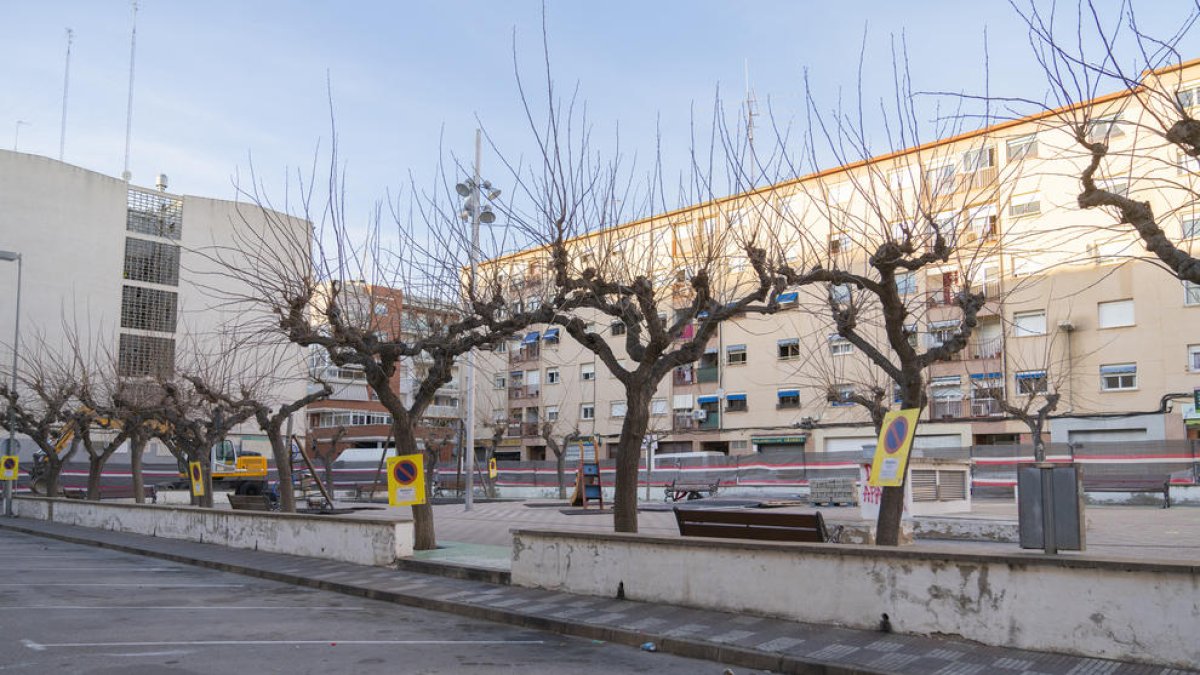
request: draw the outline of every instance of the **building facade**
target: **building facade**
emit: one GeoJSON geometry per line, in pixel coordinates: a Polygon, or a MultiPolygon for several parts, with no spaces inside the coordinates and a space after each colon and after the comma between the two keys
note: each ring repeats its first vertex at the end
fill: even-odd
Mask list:
{"type": "MultiPolygon", "coordinates": [[[[824,240],[823,258],[857,270],[882,238],[918,225],[912,215],[935,201],[942,205],[931,221],[950,224],[957,250],[951,259],[907,275],[896,283],[912,316],[908,339],[917,346],[939,345],[960,323],[954,295],[965,285],[986,297],[968,348],[927,368],[928,403],[915,442],[920,447],[1030,443],[1030,428],[1012,412],[1053,391],[1062,397],[1044,432],[1044,441],[1068,443],[1143,441],[1200,438],[1192,392],[1200,387],[1200,287],[1178,280],[1151,262],[1135,234],[1102,209],[1082,210],[1075,203],[1087,158],[1060,115],[1048,114],[997,124],[984,129],[621,226],[621,236],[594,232],[592,255],[619,258],[638,247],[686,280],[686,254],[712,224],[772,232],[788,258],[786,228],[801,229],[808,241],[824,240]]],[[[821,286],[790,289],[780,296],[781,311],[767,315],[746,314],[723,323],[698,362],[676,369],[661,385],[652,403],[650,433],[659,454],[710,452],[729,455],[782,450],[832,451],[860,449],[876,440],[866,411],[847,400],[849,392],[893,387],[881,371],[832,329],[825,294],[852,291],[821,286]]],[[[548,460],[546,434],[595,436],[602,457],[612,455],[626,410],[623,389],[600,361],[556,326],[535,326],[478,360],[476,437],[503,459],[548,460]]],[[[1153,103],[1122,93],[1092,100],[1086,138],[1107,141],[1112,155],[1096,175],[1103,188],[1150,202],[1167,234],[1187,250],[1200,236],[1200,173],[1195,162],[1152,131],[1153,103]]],[[[1181,92],[1200,91],[1199,60],[1160,75],[1176,79],[1181,92]]],[[[592,330],[619,350],[628,327],[597,315],[592,330]]],[[[532,250],[491,264],[525,266],[535,287],[542,253],[532,250]]],[[[670,317],[688,298],[661,297],[660,312],[670,317]]],[[[1192,107],[1200,96],[1179,97],[1192,107]]]]}

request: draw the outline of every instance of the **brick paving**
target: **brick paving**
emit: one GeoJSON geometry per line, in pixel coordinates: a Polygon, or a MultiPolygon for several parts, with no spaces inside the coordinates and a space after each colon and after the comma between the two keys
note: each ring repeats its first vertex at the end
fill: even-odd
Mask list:
{"type": "Polygon", "coordinates": [[[988,673],[1036,674],[1135,673],[1182,673],[1186,671],[1056,654],[988,647],[961,640],[898,635],[710,611],[522,588],[485,582],[238,549],[34,521],[0,519],[0,528],[102,547],[416,607],[633,646],[652,640],[664,652],[775,672],[959,674],[988,673]]]}

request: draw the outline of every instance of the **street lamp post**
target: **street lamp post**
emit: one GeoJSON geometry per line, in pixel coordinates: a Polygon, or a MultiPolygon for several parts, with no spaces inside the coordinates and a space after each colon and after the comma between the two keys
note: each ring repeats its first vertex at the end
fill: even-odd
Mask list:
{"type": "MultiPolygon", "coordinates": [[[[21,254],[9,251],[0,251],[0,261],[15,261],[17,265],[16,309],[14,325],[13,354],[11,378],[11,395],[16,396],[17,385],[20,307],[23,264],[21,254]]],[[[9,441],[6,454],[15,454],[17,450],[15,435],[15,407],[10,399],[8,415],[9,441]]],[[[13,516],[12,501],[14,480],[7,480],[4,486],[4,515],[13,516]]]]}
{"type": "MultiPolygon", "coordinates": [[[[490,202],[500,196],[500,191],[492,187],[490,182],[481,180],[482,132],[477,128],[475,136],[475,149],[473,178],[464,183],[456,184],[455,189],[459,196],[466,198],[465,208],[460,214],[460,219],[471,222],[471,242],[469,250],[470,275],[468,280],[469,288],[473,293],[477,275],[480,223],[492,224],[496,217],[489,207],[482,204],[482,199],[485,195],[490,202]]],[[[467,411],[465,423],[463,456],[467,466],[465,485],[464,509],[470,511],[473,506],[473,490],[475,463],[474,443],[475,403],[475,351],[467,352],[467,411]]]]}

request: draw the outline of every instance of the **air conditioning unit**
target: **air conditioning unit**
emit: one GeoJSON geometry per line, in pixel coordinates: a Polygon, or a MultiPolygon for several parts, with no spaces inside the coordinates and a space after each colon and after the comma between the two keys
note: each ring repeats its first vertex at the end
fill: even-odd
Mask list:
{"type": "Polygon", "coordinates": [[[706,421],[708,412],[704,410],[697,410],[692,413],[693,418],[697,421],[706,421]]]}

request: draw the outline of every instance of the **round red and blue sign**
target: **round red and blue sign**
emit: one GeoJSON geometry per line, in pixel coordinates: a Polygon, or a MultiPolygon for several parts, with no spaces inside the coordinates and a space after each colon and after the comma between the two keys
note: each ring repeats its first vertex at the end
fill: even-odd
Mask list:
{"type": "Polygon", "coordinates": [[[399,485],[410,485],[416,480],[418,471],[415,462],[408,460],[402,460],[395,463],[393,467],[393,477],[399,485]]]}
{"type": "Polygon", "coordinates": [[[898,417],[893,419],[884,432],[884,449],[889,454],[893,454],[899,451],[904,444],[909,431],[909,422],[907,418],[903,417],[898,417]]]}
{"type": "Polygon", "coordinates": [[[2,464],[4,471],[8,472],[12,471],[16,468],[17,464],[17,460],[11,456],[3,458],[3,464],[2,464]]]}

